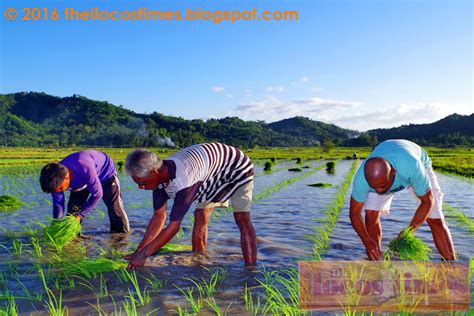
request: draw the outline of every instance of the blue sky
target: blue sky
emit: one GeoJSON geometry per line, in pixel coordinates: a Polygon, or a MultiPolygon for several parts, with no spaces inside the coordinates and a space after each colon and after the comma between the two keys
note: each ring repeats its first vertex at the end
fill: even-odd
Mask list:
{"type": "Polygon", "coordinates": [[[68,1],[32,1],[4,0],[0,5],[2,13],[8,6],[20,10],[24,7],[58,8],[62,21],[8,21],[1,16],[1,47],[0,92],[38,91],[60,96],[83,95],[92,99],[105,100],[141,113],[157,112],[188,118],[238,116],[245,119],[273,121],[299,115],[359,130],[413,123],[431,122],[454,112],[468,114],[473,113],[473,1],[375,0],[371,1],[315,0],[214,0],[92,1],[88,0],[68,1]],[[141,7],[158,10],[181,10],[190,9],[227,10],[298,10],[299,21],[215,23],[190,21],[128,21],[114,22],[92,21],[63,21],[63,11],[66,6],[81,10],[97,7],[103,10],[132,10],[141,7]]]}

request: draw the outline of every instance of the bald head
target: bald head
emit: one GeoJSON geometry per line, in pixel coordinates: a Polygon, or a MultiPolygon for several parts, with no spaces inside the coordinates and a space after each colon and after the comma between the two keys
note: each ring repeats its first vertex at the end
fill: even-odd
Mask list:
{"type": "Polygon", "coordinates": [[[367,160],[365,164],[364,171],[365,177],[369,185],[376,190],[377,193],[385,193],[390,187],[393,182],[393,178],[394,172],[389,162],[379,157],[374,157],[367,160]]]}

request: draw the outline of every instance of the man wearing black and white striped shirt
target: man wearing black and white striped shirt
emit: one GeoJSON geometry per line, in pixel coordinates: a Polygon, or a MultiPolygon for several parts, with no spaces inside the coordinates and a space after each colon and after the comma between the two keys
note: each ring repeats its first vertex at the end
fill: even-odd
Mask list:
{"type": "Polygon", "coordinates": [[[252,199],[253,179],[253,164],[249,157],[237,148],[219,143],[211,143],[190,146],[162,160],[150,151],[143,149],[138,149],[129,154],[126,160],[125,169],[137,184],[140,189],[153,190],[153,198],[154,214],[148,226],[144,237],[134,253],[125,257],[129,262],[129,268],[136,268],[144,265],[147,257],[156,252],[174,237],[179,230],[183,218],[193,202],[197,203],[193,230],[192,243],[194,252],[204,252],[207,241],[207,224],[213,210],[217,207],[227,207],[229,199],[232,205],[235,221],[241,232],[241,246],[246,266],[254,266],[256,262],[256,235],[251,221],[250,212],[252,199]],[[167,199],[175,199],[170,214],[170,221],[167,227],[163,229],[166,219],[167,199]]]}

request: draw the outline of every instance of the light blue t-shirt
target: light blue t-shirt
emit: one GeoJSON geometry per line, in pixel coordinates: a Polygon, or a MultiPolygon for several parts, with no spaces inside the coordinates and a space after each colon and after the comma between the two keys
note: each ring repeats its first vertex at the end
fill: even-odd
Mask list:
{"type": "MultiPolygon", "coordinates": [[[[386,194],[398,192],[412,185],[414,192],[417,196],[424,196],[430,188],[430,183],[426,168],[431,167],[431,161],[424,149],[412,142],[407,140],[388,140],[379,144],[367,158],[380,157],[388,161],[396,171],[394,182],[386,194]]],[[[363,203],[366,199],[369,192],[376,192],[369,185],[365,178],[364,172],[365,160],[359,168],[354,179],[353,185],[352,196],[356,201],[363,203]]]]}

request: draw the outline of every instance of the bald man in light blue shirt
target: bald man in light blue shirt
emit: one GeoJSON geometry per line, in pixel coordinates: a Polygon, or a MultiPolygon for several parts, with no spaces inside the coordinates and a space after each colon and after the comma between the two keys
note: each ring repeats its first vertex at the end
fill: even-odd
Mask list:
{"type": "Polygon", "coordinates": [[[408,228],[415,230],[426,221],[430,226],[435,244],[442,257],[447,260],[455,260],[455,253],[450,232],[446,224],[442,210],[442,201],[443,195],[431,165],[431,161],[424,149],[414,143],[407,140],[388,140],[379,144],[358,169],[354,181],[350,204],[350,218],[353,227],[361,239],[371,260],[378,260],[381,256],[381,241],[382,231],[380,217],[382,213],[388,214],[394,193],[406,189],[411,190],[417,197],[420,203],[408,228]],[[365,206],[365,224],[362,219],[361,212],[365,206]]]}

